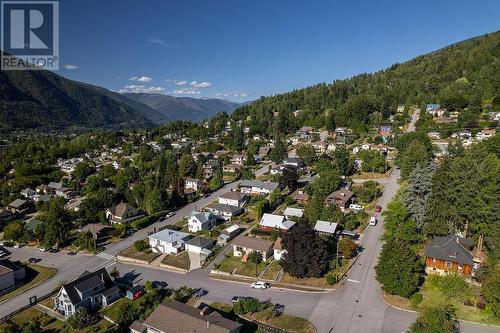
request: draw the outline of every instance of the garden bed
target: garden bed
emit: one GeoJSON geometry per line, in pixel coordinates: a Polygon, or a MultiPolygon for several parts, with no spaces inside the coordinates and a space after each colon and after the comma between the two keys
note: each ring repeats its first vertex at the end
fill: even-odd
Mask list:
{"type": "Polygon", "coordinates": [[[161,264],[170,266],[184,270],[189,270],[190,266],[190,260],[187,251],[184,251],[176,255],[166,255],[161,262],[161,264]]]}
{"type": "Polygon", "coordinates": [[[151,251],[152,252],[147,253],[142,251],[138,251],[135,247],[134,245],[131,246],[123,250],[119,253],[119,256],[130,258],[134,260],[144,261],[148,263],[149,263],[155,259],[159,256],[159,254],[151,251]]]}

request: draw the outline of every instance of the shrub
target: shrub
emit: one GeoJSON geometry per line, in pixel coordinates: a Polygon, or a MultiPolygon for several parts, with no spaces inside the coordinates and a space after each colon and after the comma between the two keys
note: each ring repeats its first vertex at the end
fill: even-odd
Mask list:
{"type": "Polygon", "coordinates": [[[67,322],[70,327],[77,330],[80,330],[90,326],[95,323],[98,319],[95,315],[84,308],[80,308],[69,318],[67,322]]]}
{"type": "Polygon", "coordinates": [[[439,278],[439,288],[445,297],[449,299],[454,299],[463,301],[466,300],[470,300],[473,296],[470,287],[466,281],[461,277],[455,274],[449,274],[445,276],[439,278]]]}
{"type": "Polygon", "coordinates": [[[414,293],[410,298],[411,305],[416,308],[422,302],[423,298],[422,294],[418,292],[416,293],[414,293]]]}
{"type": "Polygon", "coordinates": [[[330,272],[325,275],[325,279],[328,284],[331,285],[335,284],[336,280],[335,274],[331,272],[330,272]]]}
{"type": "Polygon", "coordinates": [[[134,242],[134,248],[138,251],[142,251],[146,250],[149,246],[148,242],[145,240],[139,240],[134,242]]]}

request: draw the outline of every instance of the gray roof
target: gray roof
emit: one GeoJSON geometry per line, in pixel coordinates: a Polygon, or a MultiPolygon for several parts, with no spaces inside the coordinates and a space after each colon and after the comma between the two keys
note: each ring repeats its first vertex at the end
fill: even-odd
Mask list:
{"type": "Polygon", "coordinates": [[[187,233],[182,232],[169,229],[165,229],[163,230],[148,236],[148,238],[156,239],[159,240],[164,241],[168,243],[171,243],[176,241],[180,243],[183,243],[190,235],[187,233]]]}
{"type": "Polygon", "coordinates": [[[9,204],[9,206],[15,208],[19,208],[27,202],[26,200],[20,199],[15,199],[14,201],[9,204]]]}
{"type": "Polygon", "coordinates": [[[84,291],[92,288],[101,282],[101,275],[102,273],[105,281],[105,286],[110,289],[114,284],[105,268],[102,268],[94,272],[84,271],[80,276],[80,277],[64,285],[63,286],[72,304],[79,304],[82,300],[78,294],[77,290],[84,291]]]}
{"type": "Polygon", "coordinates": [[[213,245],[214,241],[210,239],[202,237],[197,236],[187,241],[185,244],[188,245],[196,246],[202,248],[207,248],[213,245]]]}
{"type": "Polygon", "coordinates": [[[336,230],[337,226],[337,223],[326,221],[318,220],[315,225],[314,230],[318,231],[319,232],[334,234],[336,230]]]}
{"type": "Polygon", "coordinates": [[[227,192],[219,196],[221,197],[218,198],[221,198],[233,200],[237,200],[239,201],[247,197],[246,194],[236,191],[229,191],[231,192],[227,192]]]}
{"type": "Polygon", "coordinates": [[[236,214],[242,211],[242,208],[235,206],[225,204],[215,203],[214,202],[209,208],[215,211],[228,213],[235,214],[236,214]]]}
{"type": "Polygon", "coordinates": [[[428,244],[425,247],[424,253],[426,257],[434,258],[446,261],[459,263],[462,264],[473,265],[473,256],[469,249],[472,245],[472,241],[473,240],[450,235],[451,236],[440,237],[436,237],[428,244]]]}
{"type": "Polygon", "coordinates": [[[240,183],[240,187],[256,187],[265,189],[273,191],[277,188],[278,188],[279,184],[274,182],[269,182],[254,180],[244,180],[240,183]]]}

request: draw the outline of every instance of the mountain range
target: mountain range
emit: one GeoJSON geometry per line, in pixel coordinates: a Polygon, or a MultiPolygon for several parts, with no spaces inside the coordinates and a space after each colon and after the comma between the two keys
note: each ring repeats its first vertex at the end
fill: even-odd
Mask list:
{"type": "Polygon", "coordinates": [[[0,132],[7,133],[15,130],[36,129],[62,129],[70,127],[119,129],[124,128],[145,128],[150,127],[178,119],[196,121],[210,117],[220,111],[233,112],[240,104],[224,100],[212,99],[181,98],[158,94],[122,94],[100,87],[68,79],[49,71],[40,71],[0,71],[0,132]]]}
{"type": "Polygon", "coordinates": [[[164,123],[170,120],[183,120],[198,121],[212,117],[217,113],[223,111],[230,113],[237,109],[241,104],[222,99],[206,98],[199,99],[186,97],[177,97],[161,94],[135,93],[125,93],[124,95],[129,99],[147,106],[157,111],[154,117],[149,117],[154,123],[159,124],[164,123]]]}

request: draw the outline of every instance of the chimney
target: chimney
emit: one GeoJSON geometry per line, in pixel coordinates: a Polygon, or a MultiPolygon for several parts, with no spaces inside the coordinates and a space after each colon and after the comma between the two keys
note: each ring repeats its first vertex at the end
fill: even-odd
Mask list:
{"type": "Polygon", "coordinates": [[[104,275],[105,274],[101,273],[101,280],[104,284],[105,282],[105,280],[104,275]]]}

